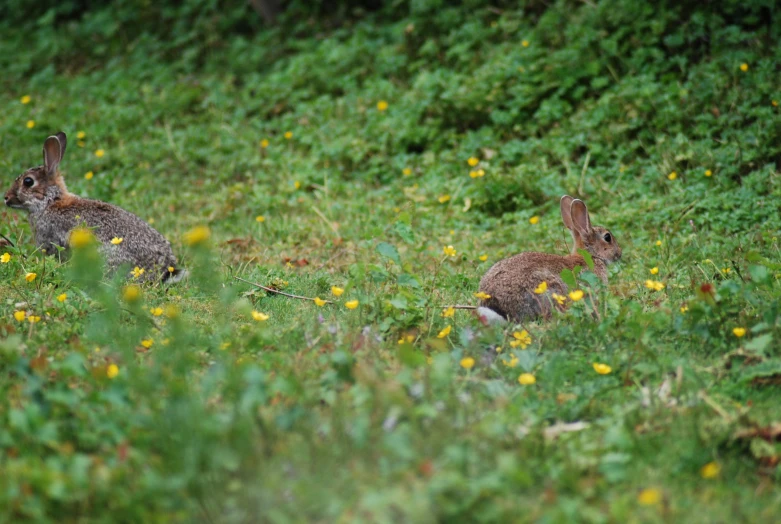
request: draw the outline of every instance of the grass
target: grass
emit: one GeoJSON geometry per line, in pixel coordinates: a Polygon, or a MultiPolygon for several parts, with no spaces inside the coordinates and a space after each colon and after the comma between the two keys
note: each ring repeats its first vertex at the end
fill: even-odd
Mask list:
{"type": "Polygon", "coordinates": [[[200,14],[180,40],[130,25],[89,32],[109,11],[97,8],[78,18],[39,21],[61,30],[29,34],[21,27],[1,26],[0,53],[10,74],[0,81],[0,164],[9,184],[22,170],[38,163],[44,137],[62,128],[70,141],[62,166],[71,191],[122,206],[155,224],[193,276],[183,285],[143,287],[140,300],[123,299],[124,281],[103,276],[88,248],[63,265],[37,253],[24,215],[4,209],[1,232],[18,244],[0,267],[0,478],[1,520],[131,521],[452,520],[588,521],[769,520],[781,512],[778,430],[779,356],[779,159],[778,24],[762,24],[762,5],[709,11],[685,6],[652,16],[636,1],[532,7],[431,7],[424,1],[415,8],[351,14],[340,28],[322,20],[316,31],[294,11],[275,29],[240,27],[244,8],[200,14]],[[486,328],[466,309],[443,318],[443,304],[474,304],[479,278],[496,260],[527,249],[565,254],[568,241],[558,215],[558,198],[566,193],[585,198],[595,223],[609,227],[625,251],[605,288],[583,271],[578,284],[599,302],[580,301],[550,321],[486,328]],[[269,294],[234,277],[335,303],[325,305],[269,294]],[[208,241],[189,246],[184,235],[203,224],[211,229],[208,241]],[[523,328],[532,336],[527,348],[509,345],[523,328]],[[518,384],[520,373],[534,374],[535,385],[518,384]],[[594,362],[611,366],[608,375],[595,372],[594,362]],[[665,284],[660,291],[645,287],[648,279],[665,284]],[[19,310],[42,320],[14,319],[19,310]],[[494,359],[485,348],[504,348],[494,359]]]}

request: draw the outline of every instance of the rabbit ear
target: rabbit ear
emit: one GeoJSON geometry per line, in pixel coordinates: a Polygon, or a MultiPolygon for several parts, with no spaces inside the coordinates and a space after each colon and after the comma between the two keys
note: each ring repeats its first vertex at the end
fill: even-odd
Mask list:
{"type": "Polygon", "coordinates": [[[66,136],[63,132],[59,132],[55,135],[49,136],[46,140],[43,147],[44,164],[47,175],[52,175],[56,173],[60,162],[64,155],[66,144],[66,136]]]}
{"type": "Polygon", "coordinates": [[[570,213],[574,228],[573,232],[575,231],[584,238],[590,234],[592,230],[589,215],[585,203],[578,199],[574,199],[571,204],[570,213]]]}
{"type": "Polygon", "coordinates": [[[573,225],[571,215],[571,205],[574,199],[568,195],[561,196],[560,205],[561,216],[565,227],[571,231],[573,230],[573,225]]]}

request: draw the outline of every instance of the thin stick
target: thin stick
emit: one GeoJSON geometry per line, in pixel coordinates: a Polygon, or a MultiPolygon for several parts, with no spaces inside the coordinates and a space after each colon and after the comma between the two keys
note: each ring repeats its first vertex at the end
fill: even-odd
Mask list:
{"type": "Polygon", "coordinates": [[[474,310],[478,308],[477,306],[467,305],[445,305],[441,306],[429,306],[435,308],[447,309],[449,308],[465,310],[474,310]]]}
{"type": "MultiPolygon", "coordinates": [[[[268,287],[246,280],[235,275],[233,278],[257,287],[271,293],[278,294],[292,298],[311,301],[314,301],[314,298],[296,295],[287,293],[268,287]]],[[[334,302],[325,299],[324,303],[332,303],[334,302]]]]}
{"type": "Polygon", "coordinates": [[[0,238],[1,238],[7,242],[11,247],[15,247],[14,243],[4,235],[0,234],[0,238]]]}

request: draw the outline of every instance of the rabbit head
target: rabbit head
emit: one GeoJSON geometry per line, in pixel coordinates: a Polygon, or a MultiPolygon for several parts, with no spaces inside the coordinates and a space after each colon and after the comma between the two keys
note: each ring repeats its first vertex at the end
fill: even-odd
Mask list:
{"type": "Polygon", "coordinates": [[[560,202],[561,215],[565,226],[570,230],[573,240],[573,248],[572,253],[576,254],[578,249],[585,249],[594,259],[602,261],[606,264],[618,261],[621,257],[622,251],[615,238],[609,230],[600,226],[592,226],[586,205],[583,201],[564,194],[560,202]]]}
{"type": "Polygon", "coordinates": [[[69,194],[62,177],[59,172],[58,167],[64,155],[66,144],[66,136],[63,132],[59,132],[55,135],[49,136],[44,143],[43,149],[44,165],[28,169],[17,178],[5,195],[5,202],[7,206],[18,209],[22,209],[34,214],[42,211],[55,200],[66,198],[69,194]]]}

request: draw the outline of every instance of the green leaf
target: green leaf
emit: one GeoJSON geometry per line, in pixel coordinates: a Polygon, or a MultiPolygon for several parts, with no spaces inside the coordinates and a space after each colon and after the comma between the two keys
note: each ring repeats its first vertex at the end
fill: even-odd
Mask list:
{"type": "Polygon", "coordinates": [[[397,221],[394,225],[394,230],[397,235],[406,243],[411,244],[415,241],[414,233],[410,225],[406,223],[401,221],[397,221]]]}
{"type": "Polygon", "coordinates": [[[760,265],[750,265],[748,269],[749,273],[751,277],[752,281],[759,283],[765,282],[769,277],[769,272],[766,266],[760,265]]]}
{"type": "Polygon", "coordinates": [[[759,352],[763,352],[771,344],[773,337],[772,333],[768,333],[761,335],[754,338],[745,344],[744,349],[759,352]]]}
{"type": "Polygon", "coordinates": [[[390,304],[397,309],[402,310],[406,310],[408,306],[407,298],[403,296],[398,295],[389,301],[390,304]]]}
{"type": "Polygon", "coordinates": [[[406,342],[399,345],[397,353],[399,361],[409,367],[416,368],[425,364],[426,360],[423,354],[415,350],[412,344],[406,342]]]}
{"type": "Polygon", "coordinates": [[[419,288],[421,287],[419,282],[415,276],[405,273],[401,273],[398,277],[397,281],[399,286],[406,286],[414,288],[419,288]]]}
{"type": "Polygon", "coordinates": [[[584,249],[578,249],[577,251],[584,259],[586,263],[589,270],[593,271],[594,267],[594,263],[592,257],[588,251],[584,249]]]}
{"type": "Polygon", "coordinates": [[[569,269],[565,269],[561,271],[560,276],[562,280],[568,287],[573,289],[577,287],[577,283],[575,275],[573,271],[569,269]]]}
{"type": "Polygon", "coordinates": [[[382,256],[395,262],[396,264],[401,265],[400,258],[399,254],[395,246],[386,242],[380,242],[377,246],[376,251],[382,256]]]}

